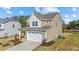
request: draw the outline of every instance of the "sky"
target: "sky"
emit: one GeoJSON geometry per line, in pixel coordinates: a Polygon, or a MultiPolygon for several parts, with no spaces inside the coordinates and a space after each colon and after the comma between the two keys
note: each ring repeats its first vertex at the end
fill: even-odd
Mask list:
{"type": "Polygon", "coordinates": [[[69,23],[71,21],[79,19],[79,15],[78,11],[79,13],[79,8],[77,7],[57,7],[59,8],[51,7],[0,7],[0,18],[3,18],[15,16],[25,16],[32,15],[33,12],[40,12],[41,14],[45,14],[53,12],[59,12],[62,19],[62,21],[63,19],[65,23],[69,23]]]}

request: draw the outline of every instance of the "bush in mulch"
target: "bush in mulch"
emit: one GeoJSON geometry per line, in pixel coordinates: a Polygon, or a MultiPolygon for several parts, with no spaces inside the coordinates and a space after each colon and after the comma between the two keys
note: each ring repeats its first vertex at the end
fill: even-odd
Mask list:
{"type": "Polygon", "coordinates": [[[65,37],[62,37],[62,39],[65,39],[65,37]]]}
{"type": "Polygon", "coordinates": [[[1,43],[0,43],[1,46],[3,44],[1,43]]]}
{"type": "Polygon", "coordinates": [[[19,37],[22,38],[24,38],[24,36],[19,37]]]}
{"type": "Polygon", "coordinates": [[[4,44],[3,47],[11,45],[7,43],[8,44],[4,44]]]}
{"type": "Polygon", "coordinates": [[[5,39],[9,37],[7,36],[3,37],[0,37],[0,39],[5,39]]]}
{"type": "Polygon", "coordinates": [[[20,44],[18,43],[23,43],[21,41],[17,40],[12,40],[10,41],[14,43],[14,45],[20,44]]]}
{"type": "Polygon", "coordinates": [[[50,46],[56,42],[52,41],[47,43],[42,43],[41,46],[50,46]]]}
{"type": "Polygon", "coordinates": [[[65,37],[63,36],[58,36],[59,39],[65,39],[65,37]]]}
{"type": "Polygon", "coordinates": [[[15,40],[11,40],[11,42],[15,43],[13,44],[16,45],[20,43],[22,43],[20,40],[18,35],[16,35],[15,38],[15,40]]]}

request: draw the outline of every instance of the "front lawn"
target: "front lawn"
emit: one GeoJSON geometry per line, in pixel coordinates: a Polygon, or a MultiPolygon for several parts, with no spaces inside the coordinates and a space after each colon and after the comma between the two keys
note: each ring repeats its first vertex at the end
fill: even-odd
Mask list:
{"type": "Polygon", "coordinates": [[[40,46],[33,50],[36,51],[79,51],[79,33],[64,33],[64,35],[65,39],[56,39],[54,44],[53,44],[50,46],[40,46]]]}

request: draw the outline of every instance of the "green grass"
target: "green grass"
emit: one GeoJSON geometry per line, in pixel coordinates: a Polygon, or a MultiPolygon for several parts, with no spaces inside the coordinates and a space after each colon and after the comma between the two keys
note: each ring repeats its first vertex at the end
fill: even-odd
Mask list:
{"type": "Polygon", "coordinates": [[[33,50],[36,51],[79,51],[79,33],[65,33],[64,35],[65,39],[56,39],[54,44],[53,44],[50,46],[40,46],[33,50]]]}

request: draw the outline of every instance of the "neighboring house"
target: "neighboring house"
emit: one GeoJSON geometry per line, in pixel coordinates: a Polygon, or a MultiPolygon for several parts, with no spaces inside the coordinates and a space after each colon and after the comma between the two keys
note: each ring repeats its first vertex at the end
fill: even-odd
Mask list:
{"type": "Polygon", "coordinates": [[[60,35],[62,35],[62,21],[59,13],[55,12],[43,15],[37,12],[35,12],[34,14],[33,12],[33,16],[32,14],[28,20],[28,24],[27,22],[28,26],[26,26],[26,27],[22,29],[22,31],[26,31],[25,39],[26,38],[28,40],[40,42],[46,41],[44,42],[49,42],[55,39],[60,35]]]}
{"type": "Polygon", "coordinates": [[[4,20],[0,20],[0,37],[11,36],[16,35],[20,35],[21,31],[18,29],[21,29],[21,24],[17,21],[16,21],[9,19],[8,20],[6,19],[4,20]]]}

